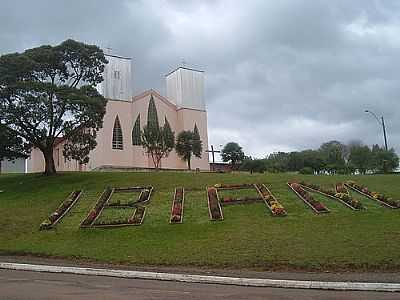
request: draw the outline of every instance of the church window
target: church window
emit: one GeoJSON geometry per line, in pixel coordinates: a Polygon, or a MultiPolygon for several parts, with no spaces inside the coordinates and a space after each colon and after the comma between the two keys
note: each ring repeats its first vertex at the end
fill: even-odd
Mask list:
{"type": "Polygon", "coordinates": [[[140,114],[139,114],[135,122],[132,132],[132,145],[137,146],[137,145],[141,145],[141,136],[140,119],[140,114]]]}
{"type": "Polygon", "coordinates": [[[114,71],[114,79],[120,79],[120,71],[114,71]]]}
{"type": "Polygon", "coordinates": [[[119,117],[117,116],[114,123],[113,133],[112,142],[112,149],[123,150],[123,138],[122,129],[120,124],[119,117]]]}

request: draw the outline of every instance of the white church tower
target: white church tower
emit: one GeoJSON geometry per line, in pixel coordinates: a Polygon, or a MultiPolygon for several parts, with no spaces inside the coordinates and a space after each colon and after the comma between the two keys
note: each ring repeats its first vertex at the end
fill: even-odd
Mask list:
{"type": "Polygon", "coordinates": [[[167,98],[179,107],[182,108],[186,108],[200,110],[205,111],[204,90],[204,72],[184,67],[178,67],[178,68],[166,75],[166,82],[167,98]]]}
{"type": "Polygon", "coordinates": [[[105,65],[103,76],[104,81],[97,86],[98,91],[107,99],[130,101],[132,94],[132,79],[131,62],[131,58],[128,58],[109,54],[105,54],[106,59],[108,60],[108,64],[105,65]]]}

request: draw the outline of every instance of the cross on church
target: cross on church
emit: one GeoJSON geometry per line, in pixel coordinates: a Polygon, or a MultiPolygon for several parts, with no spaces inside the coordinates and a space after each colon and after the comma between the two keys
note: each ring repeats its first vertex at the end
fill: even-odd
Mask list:
{"type": "Polygon", "coordinates": [[[212,144],[211,146],[211,150],[206,150],[206,152],[211,153],[212,153],[212,158],[214,164],[215,162],[215,153],[219,153],[222,151],[214,150],[214,146],[212,144]]]}

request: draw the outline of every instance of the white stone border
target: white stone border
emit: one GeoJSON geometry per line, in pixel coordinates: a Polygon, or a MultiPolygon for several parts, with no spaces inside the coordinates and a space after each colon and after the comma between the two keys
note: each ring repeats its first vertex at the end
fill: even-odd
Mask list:
{"type": "Polygon", "coordinates": [[[351,290],[356,291],[396,292],[400,292],[400,283],[390,283],[336,282],[286,280],[274,279],[244,278],[182,274],[178,274],[154,272],[132,271],[126,270],[104,269],[59,266],[10,263],[0,263],[0,269],[40,272],[59,273],[82,275],[103,276],[123,278],[156,280],[195,283],[219,284],[259,287],[287,288],[304,289],[338,290],[343,291],[351,290]]]}

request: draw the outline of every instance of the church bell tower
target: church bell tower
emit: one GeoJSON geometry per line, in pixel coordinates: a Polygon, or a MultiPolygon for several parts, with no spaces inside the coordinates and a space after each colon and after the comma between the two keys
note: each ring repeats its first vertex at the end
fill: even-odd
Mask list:
{"type": "Polygon", "coordinates": [[[182,108],[196,109],[197,110],[205,111],[204,90],[204,72],[197,70],[184,67],[178,67],[178,68],[166,75],[167,98],[179,107],[182,108]]]}
{"type": "Polygon", "coordinates": [[[103,76],[103,81],[97,87],[99,93],[103,95],[106,99],[129,101],[132,95],[132,79],[131,62],[131,58],[128,58],[109,54],[105,54],[105,57],[109,63],[105,65],[103,76]]]}

